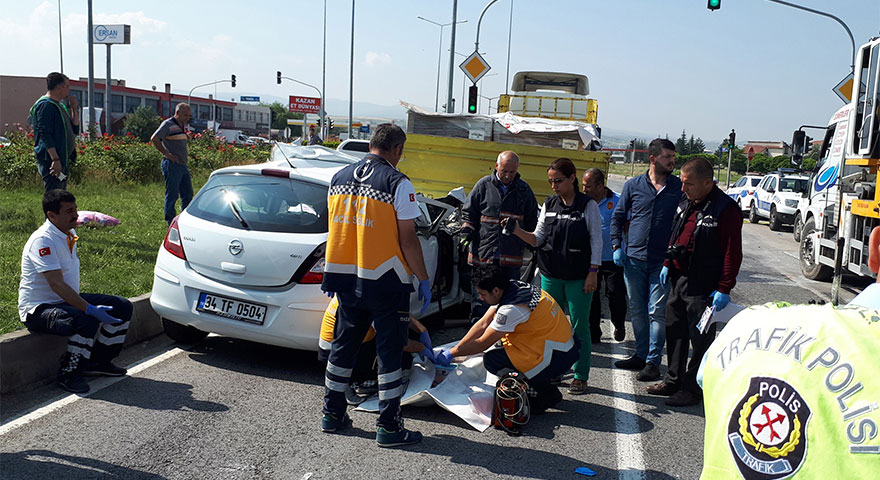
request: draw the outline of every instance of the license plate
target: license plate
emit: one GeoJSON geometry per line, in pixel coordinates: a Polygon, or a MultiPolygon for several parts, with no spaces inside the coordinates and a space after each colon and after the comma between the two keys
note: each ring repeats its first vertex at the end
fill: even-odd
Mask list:
{"type": "Polygon", "coordinates": [[[201,291],[196,309],[201,312],[206,312],[227,318],[254,324],[260,325],[264,324],[267,307],[263,305],[255,304],[225,297],[201,291]]]}

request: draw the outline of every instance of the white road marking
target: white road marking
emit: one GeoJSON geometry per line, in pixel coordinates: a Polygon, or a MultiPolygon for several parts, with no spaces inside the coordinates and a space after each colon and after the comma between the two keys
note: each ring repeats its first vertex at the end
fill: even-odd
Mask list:
{"type": "Polygon", "coordinates": [[[796,260],[800,261],[800,258],[796,255],[792,253],[787,251],[783,251],[784,254],[796,260]]]}
{"type": "Polygon", "coordinates": [[[87,394],[82,395],[72,394],[64,396],[43,406],[27,412],[0,425],[0,437],[13,430],[49,414],[63,407],[88,396],[130,376],[133,376],[142,371],[177,355],[185,351],[177,348],[168,351],[133,364],[127,368],[127,375],[119,377],[97,377],[89,382],[91,389],[87,394]]]}
{"type": "MultiPolygon", "coordinates": [[[[638,431],[638,420],[639,416],[631,372],[617,368],[612,365],[611,369],[614,395],[613,399],[614,415],[616,430],[616,443],[618,478],[622,480],[638,480],[645,479],[645,465],[641,435],[638,431]]],[[[622,349],[615,343],[612,350],[615,360],[624,358],[622,349]]]]}

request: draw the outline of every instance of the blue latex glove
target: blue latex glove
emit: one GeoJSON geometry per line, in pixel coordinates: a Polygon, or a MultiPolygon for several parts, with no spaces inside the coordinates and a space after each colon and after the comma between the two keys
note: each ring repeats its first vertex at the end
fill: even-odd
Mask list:
{"type": "Polygon", "coordinates": [[[434,353],[434,363],[442,366],[446,367],[450,366],[453,357],[448,349],[439,349],[439,352],[434,353]]]}
{"type": "Polygon", "coordinates": [[[624,253],[622,248],[619,248],[613,251],[613,260],[614,264],[620,267],[624,267],[624,253]]]}
{"type": "Polygon", "coordinates": [[[322,294],[323,292],[327,297],[332,299],[335,294],[336,293],[322,290],[322,294]]]}
{"type": "Polygon", "coordinates": [[[669,270],[667,266],[663,266],[660,272],[659,276],[661,284],[662,285],[666,285],[668,278],[668,276],[669,270]]]}
{"type": "Polygon", "coordinates": [[[429,334],[426,330],[425,332],[420,332],[419,336],[419,340],[425,347],[421,353],[429,358],[433,360],[434,358],[433,348],[429,334]]]}
{"type": "Polygon", "coordinates": [[[730,299],[729,295],[717,291],[713,291],[710,295],[710,298],[712,298],[712,304],[716,309],[716,311],[720,311],[728,305],[730,299]]]}
{"type": "Polygon", "coordinates": [[[86,314],[95,318],[104,323],[113,324],[117,324],[122,323],[122,320],[116,318],[106,313],[113,310],[113,306],[100,305],[96,306],[89,304],[86,310],[86,314]]]}
{"type": "Polygon", "coordinates": [[[423,280],[420,280],[418,288],[418,296],[419,300],[423,300],[424,304],[422,309],[420,313],[424,313],[424,312],[431,301],[431,292],[430,281],[427,279],[423,280]]]}

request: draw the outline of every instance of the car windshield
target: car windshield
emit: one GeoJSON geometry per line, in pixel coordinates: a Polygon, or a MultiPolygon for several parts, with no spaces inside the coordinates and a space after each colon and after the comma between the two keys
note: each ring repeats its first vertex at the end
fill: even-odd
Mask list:
{"type": "Polygon", "coordinates": [[[807,179],[785,178],[780,179],[779,190],[781,192],[803,192],[807,187],[808,181],[807,179]]]}
{"type": "Polygon", "coordinates": [[[271,161],[282,161],[288,163],[297,168],[301,167],[322,168],[335,168],[357,162],[359,160],[342,152],[340,152],[321,146],[315,146],[301,147],[288,144],[277,143],[273,148],[271,161]]]}
{"type": "Polygon", "coordinates": [[[761,177],[751,178],[751,186],[754,187],[758,185],[760,183],[761,177]]]}
{"type": "Polygon", "coordinates": [[[260,231],[290,233],[324,233],[328,232],[327,215],[327,187],[306,181],[259,175],[224,174],[212,176],[186,210],[190,214],[199,218],[233,228],[260,231]]]}

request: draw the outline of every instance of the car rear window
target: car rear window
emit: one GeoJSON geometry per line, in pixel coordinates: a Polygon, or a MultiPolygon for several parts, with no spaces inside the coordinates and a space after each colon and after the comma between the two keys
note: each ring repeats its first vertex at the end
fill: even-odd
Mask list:
{"type": "Polygon", "coordinates": [[[342,148],[343,151],[354,151],[366,153],[369,153],[369,142],[350,142],[343,145],[342,148]]]}
{"type": "Polygon", "coordinates": [[[212,176],[185,210],[191,215],[212,222],[237,229],[289,233],[324,233],[328,232],[327,215],[327,186],[305,181],[260,175],[225,174],[212,176]]]}

